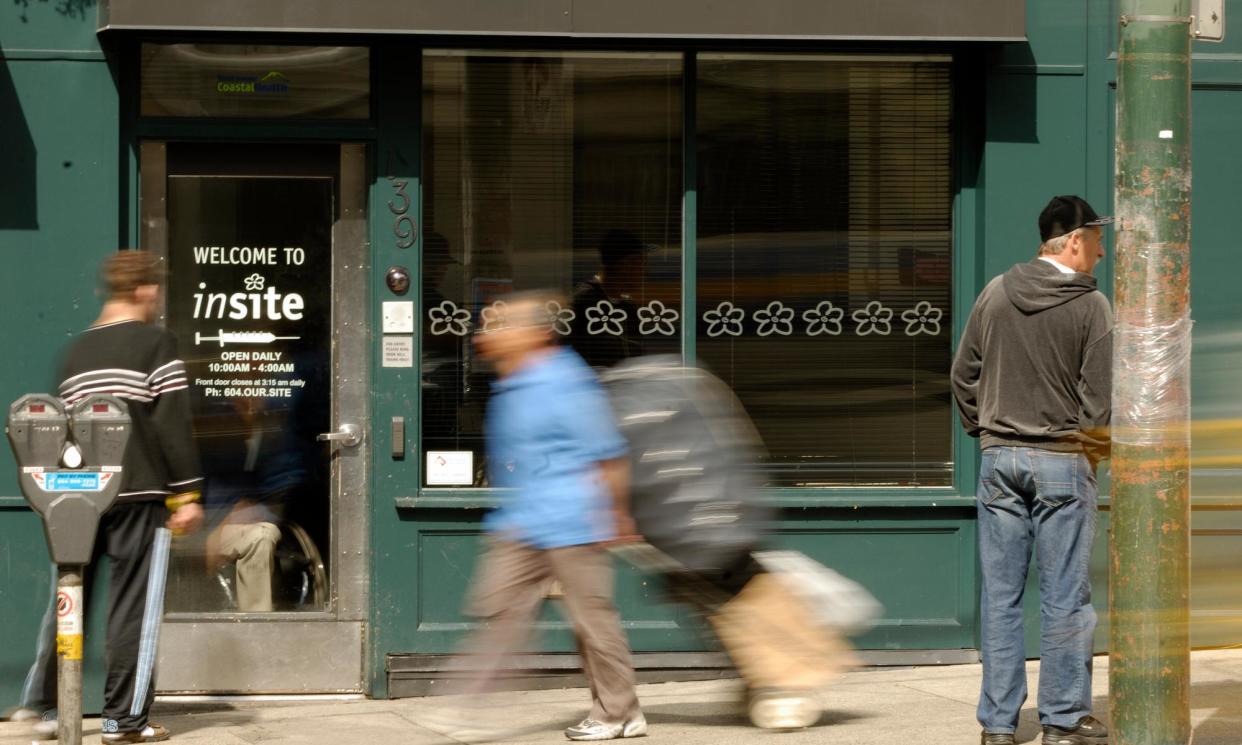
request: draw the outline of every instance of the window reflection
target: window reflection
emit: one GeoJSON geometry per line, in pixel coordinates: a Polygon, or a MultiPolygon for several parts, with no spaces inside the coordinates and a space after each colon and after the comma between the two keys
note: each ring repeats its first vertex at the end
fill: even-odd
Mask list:
{"type": "Polygon", "coordinates": [[[679,351],[681,327],[681,59],[676,54],[524,53],[428,51],[424,63],[422,424],[427,486],[484,486],[482,423],[491,374],[473,355],[468,335],[497,318],[496,298],[510,291],[540,287],[560,290],[568,300],[554,310],[558,331],[593,365],[607,366],[634,354],[679,351]],[[443,478],[467,453],[472,463],[467,476],[443,478]]]}
{"type": "Polygon", "coordinates": [[[892,485],[949,485],[952,465],[948,370],[950,362],[951,191],[949,63],[944,59],[725,55],[700,55],[698,63],[698,352],[701,360],[733,387],[756,423],[771,455],[763,467],[771,486],[892,485]]]}

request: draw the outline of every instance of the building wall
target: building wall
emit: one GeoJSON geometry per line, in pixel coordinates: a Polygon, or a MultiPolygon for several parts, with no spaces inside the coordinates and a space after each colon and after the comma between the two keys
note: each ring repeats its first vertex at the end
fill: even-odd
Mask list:
{"type": "MultiPolygon", "coordinates": [[[[13,2],[0,7],[0,128],[5,178],[0,183],[0,256],[4,257],[1,344],[10,358],[0,369],[0,402],[50,386],[56,349],[95,314],[94,270],[103,255],[134,240],[137,209],[134,162],[118,94],[116,55],[105,55],[95,34],[93,2],[13,2]]],[[[1104,212],[1110,207],[1115,64],[1111,58],[1116,10],[1111,1],[1033,0],[1027,3],[1029,44],[954,46],[961,62],[955,94],[959,119],[954,315],[960,328],[978,291],[988,279],[1035,252],[1035,217],[1050,194],[1079,192],[1104,212]]],[[[1236,487],[1239,405],[1229,383],[1242,358],[1241,311],[1232,291],[1233,237],[1241,225],[1231,185],[1242,164],[1235,133],[1242,118],[1242,35],[1220,45],[1196,44],[1195,91],[1194,313],[1197,320],[1194,375],[1195,418],[1215,424],[1196,431],[1196,449],[1213,457],[1195,463],[1195,571],[1197,621],[1195,643],[1236,641],[1242,614],[1229,580],[1242,526],[1236,487]]],[[[903,494],[868,496],[847,493],[826,502],[785,495],[780,538],[868,584],[889,607],[886,622],[858,642],[871,649],[974,647],[976,638],[973,484],[978,462],[972,443],[959,434],[954,498],[936,501],[903,494]]],[[[376,359],[372,383],[373,443],[371,632],[367,636],[372,692],[386,694],[386,654],[450,651],[460,632],[456,612],[474,557],[481,501],[471,498],[448,502],[412,500],[421,481],[417,456],[399,462],[385,456],[390,417],[403,415],[413,432],[418,421],[417,378],[411,371],[382,367],[376,359]]],[[[418,106],[419,54],[410,44],[375,45],[378,107],[371,200],[372,279],[376,325],[386,267],[400,263],[417,271],[418,262],[396,245],[386,206],[399,179],[419,206],[418,106]]],[[[15,700],[48,595],[47,558],[38,522],[17,494],[13,464],[4,456],[0,464],[0,518],[0,629],[10,642],[0,653],[0,704],[15,700]]],[[[678,610],[652,609],[642,577],[624,574],[621,595],[636,650],[693,650],[699,643],[678,610]]],[[[88,710],[97,694],[102,624],[88,628],[88,710]]],[[[1098,542],[1094,566],[1098,607],[1105,608],[1106,540],[1098,542]]],[[[1097,272],[1105,291],[1111,284],[1111,257],[1097,272]]],[[[567,651],[569,638],[563,633],[549,641],[549,649],[567,651]]],[[[1229,0],[1229,12],[1242,14],[1242,2],[1229,0]]]]}
{"type": "MultiPolygon", "coordinates": [[[[95,35],[95,3],[72,0],[63,3],[25,2],[0,5],[0,229],[0,252],[6,269],[0,273],[0,305],[3,309],[0,343],[8,351],[0,368],[0,397],[6,404],[26,392],[48,390],[54,383],[54,356],[66,337],[88,324],[98,310],[94,289],[98,260],[127,240],[121,221],[127,200],[127,156],[120,150],[118,97],[112,71],[95,35]]],[[[11,456],[0,457],[0,567],[0,629],[7,644],[0,654],[0,701],[14,703],[32,655],[36,627],[50,596],[49,561],[40,523],[21,498],[11,456]]],[[[102,625],[97,617],[87,633],[93,662],[87,664],[87,705],[100,700],[102,681],[97,662],[101,657],[102,625]]]]}

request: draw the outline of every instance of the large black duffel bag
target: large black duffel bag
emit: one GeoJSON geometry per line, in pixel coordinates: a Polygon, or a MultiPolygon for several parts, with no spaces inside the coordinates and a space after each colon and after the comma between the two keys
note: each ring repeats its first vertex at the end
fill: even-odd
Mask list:
{"type": "Polygon", "coordinates": [[[676,355],[629,359],[600,376],[608,392],[621,433],[629,443],[631,466],[631,508],[638,530],[648,542],[693,572],[712,576],[739,564],[760,544],[772,512],[760,499],[753,469],[762,450],[758,435],[738,400],[723,382],[701,369],[684,367],[676,355]]]}

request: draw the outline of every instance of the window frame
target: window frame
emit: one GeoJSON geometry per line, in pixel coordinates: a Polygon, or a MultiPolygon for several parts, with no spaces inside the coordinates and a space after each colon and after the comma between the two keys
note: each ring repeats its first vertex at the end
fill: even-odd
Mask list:
{"type": "MultiPolygon", "coordinates": [[[[983,125],[964,92],[982,87],[978,72],[970,71],[970,55],[954,49],[926,48],[808,49],[804,47],[774,48],[770,46],[734,48],[679,46],[682,57],[682,231],[681,350],[684,360],[696,360],[697,322],[698,133],[697,128],[698,59],[700,55],[752,53],[758,57],[804,55],[810,58],[911,59],[934,57],[947,60],[950,68],[950,217],[951,249],[950,264],[951,350],[955,350],[975,299],[975,291],[982,286],[981,253],[977,248],[982,212],[977,199],[982,186],[977,175],[967,181],[964,174],[977,174],[982,158],[972,145],[982,141],[983,125]]],[[[950,404],[946,424],[951,430],[952,475],[948,486],[863,486],[767,487],[761,493],[774,505],[785,508],[933,507],[959,509],[973,505],[979,458],[978,443],[959,425],[955,404],[950,404]]],[[[415,457],[419,462],[417,488],[394,499],[397,508],[482,510],[495,506],[504,490],[490,487],[424,487],[422,465],[425,455],[420,436],[416,441],[415,457]]],[[[421,104],[418,123],[420,149],[417,209],[420,247],[423,221],[421,104]]],[[[600,51],[667,53],[667,47],[648,45],[600,51]]],[[[446,49],[449,45],[428,43],[416,51],[446,49]]],[[[512,46],[498,46],[496,50],[526,51],[512,46]]],[[[472,49],[487,49],[488,45],[472,44],[472,49]]],[[[421,392],[417,430],[421,427],[421,392]]],[[[547,44],[529,50],[548,50],[547,44]]],[[[419,67],[419,91],[422,85],[422,71],[419,67]]],[[[424,313],[420,295],[418,308],[424,313]]]]}

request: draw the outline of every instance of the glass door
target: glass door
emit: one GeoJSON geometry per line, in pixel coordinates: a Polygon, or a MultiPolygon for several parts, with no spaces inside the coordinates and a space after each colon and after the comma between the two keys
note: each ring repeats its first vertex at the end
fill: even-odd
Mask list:
{"type": "Polygon", "coordinates": [[[360,690],[366,585],[365,544],[366,411],[359,381],[367,379],[365,334],[340,332],[366,329],[365,152],[363,145],[203,144],[150,142],[142,147],[143,245],[167,258],[168,276],[163,322],[176,334],[191,383],[195,431],[206,479],[202,497],[208,520],[201,532],[175,540],[165,606],[167,615],[160,651],[171,663],[161,666],[161,691],[294,692],[360,690]]]}

